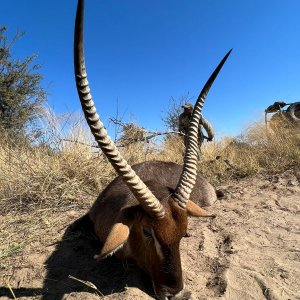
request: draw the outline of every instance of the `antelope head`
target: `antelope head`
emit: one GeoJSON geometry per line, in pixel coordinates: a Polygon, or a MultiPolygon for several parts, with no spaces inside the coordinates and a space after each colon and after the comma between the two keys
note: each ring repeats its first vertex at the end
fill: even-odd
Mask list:
{"type": "Polygon", "coordinates": [[[105,202],[111,201],[111,207],[104,206],[95,213],[94,222],[96,234],[105,243],[100,254],[95,256],[96,259],[102,259],[116,252],[131,257],[151,276],[155,292],[158,299],[167,299],[176,295],[183,290],[182,272],[179,248],[180,241],[186,233],[187,227],[187,216],[194,216],[198,217],[209,216],[207,212],[202,209],[189,199],[196,180],[197,172],[197,150],[198,128],[201,117],[201,112],[204,101],[209,90],[231,51],[229,51],[209,78],[196,101],[188,134],[188,143],[185,154],[183,169],[179,181],[175,190],[161,184],[158,179],[144,183],[121,155],[113,142],[108,135],[98,116],[90,91],[84,60],[83,37],[84,0],[78,0],[78,4],[75,25],[74,48],[74,61],[76,85],[84,114],[91,130],[98,144],[116,171],[120,175],[132,194],[128,198],[133,197],[138,201],[139,205],[117,208],[119,199],[124,196],[116,194],[116,188],[112,192],[112,196],[105,202]],[[106,218],[112,225],[108,228],[99,225],[105,223],[106,218]],[[116,214],[111,217],[111,212],[117,210],[116,214]],[[101,214],[101,218],[96,217],[101,214]]]}

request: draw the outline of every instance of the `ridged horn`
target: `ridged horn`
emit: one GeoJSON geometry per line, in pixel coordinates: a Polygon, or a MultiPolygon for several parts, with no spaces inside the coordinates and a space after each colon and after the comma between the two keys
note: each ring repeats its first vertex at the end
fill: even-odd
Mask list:
{"type": "Polygon", "coordinates": [[[99,118],[90,91],[89,83],[88,83],[84,57],[83,35],[84,27],[84,0],[79,0],[77,8],[75,24],[74,41],[74,64],[76,85],[81,104],[85,117],[93,135],[98,144],[118,174],[121,175],[124,181],[145,211],[149,216],[157,218],[162,218],[165,214],[165,210],[159,201],[133,170],[126,160],[122,157],[117,148],[111,139],[99,118]]]}
{"type": "Polygon", "coordinates": [[[201,119],[201,113],[204,102],[209,91],[213,83],[224,64],[230,54],[232,50],[232,48],[225,56],[214,71],[204,86],[197,100],[193,111],[192,116],[189,127],[188,134],[188,140],[187,147],[185,152],[184,161],[183,171],[182,172],[174,194],[174,198],[178,203],[181,207],[186,208],[186,203],[190,197],[190,195],[195,184],[197,175],[198,148],[198,133],[199,123],[201,119]]]}

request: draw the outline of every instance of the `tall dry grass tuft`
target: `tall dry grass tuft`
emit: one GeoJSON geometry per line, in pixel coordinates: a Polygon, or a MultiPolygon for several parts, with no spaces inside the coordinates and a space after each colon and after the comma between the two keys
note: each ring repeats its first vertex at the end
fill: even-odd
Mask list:
{"type": "Polygon", "coordinates": [[[174,162],[179,164],[183,164],[183,155],[185,150],[184,141],[183,137],[176,135],[172,135],[165,136],[165,139],[161,146],[161,150],[157,155],[155,158],[158,160],[165,161],[169,161],[174,162]]]}

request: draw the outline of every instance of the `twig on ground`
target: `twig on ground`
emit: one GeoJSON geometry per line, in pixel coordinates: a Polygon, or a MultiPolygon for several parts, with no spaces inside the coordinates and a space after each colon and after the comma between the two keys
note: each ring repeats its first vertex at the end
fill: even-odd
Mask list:
{"type": "Polygon", "coordinates": [[[17,299],[9,283],[10,282],[7,282],[7,286],[13,298],[13,299],[17,299]]]}
{"type": "Polygon", "coordinates": [[[92,282],[79,279],[71,275],[68,276],[68,277],[73,280],[77,281],[91,288],[96,291],[99,295],[104,296],[92,282]]]}

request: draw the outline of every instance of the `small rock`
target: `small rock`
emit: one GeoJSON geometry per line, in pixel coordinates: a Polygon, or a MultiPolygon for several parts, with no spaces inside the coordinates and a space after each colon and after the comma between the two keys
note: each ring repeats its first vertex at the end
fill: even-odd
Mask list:
{"type": "Polygon", "coordinates": [[[199,248],[198,246],[199,251],[203,251],[204,249],[204,241],[201,241],[199,244],[199,248]]]}
{"type": "Polygon", "coordinates": [[[295,181],[297,180],[289,180],[287,184],[290,186],[297,186],[298,184],[299,183],[295,181]]]}

